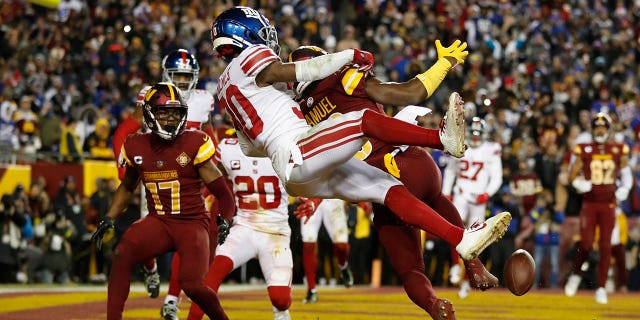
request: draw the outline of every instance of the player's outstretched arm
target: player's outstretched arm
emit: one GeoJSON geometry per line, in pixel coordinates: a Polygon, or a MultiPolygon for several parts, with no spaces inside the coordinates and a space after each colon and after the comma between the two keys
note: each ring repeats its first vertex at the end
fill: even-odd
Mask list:
{"type": "Polygon", "coordinates": [[[382,104],[404,105],[415,104],[419,104],[432,95],[443,80],[446,75],[455,65],[463,63],[468,54],[466,42],[462,42],[457,39],[450,47],[443,47],[438,39],[435,43],[438,54],[438,59],[433,66],[423,73],[408,81],[401,83],[386,82],[384,83],[374,78],[367,79],[365,86],[365,90],[368,96],[375,101],[382,104]]]}
{"type": "Polygon", "coordinates": [[[371,53],[357,49],[348,49],[337,53],[329,54],[306,60],[289,63],[283,63],[280,61],[275,61],[260,72],[256,77],[256,85],[263,87],[278,82],[313,81],[322,79],[334,73],[344,66],[351,63],[357,66],[360,71],[368,71],[373,65],[373,56],[371,53]]]}
{"type": "Polygon", "coordinates": [[[221,217],[229,221],[231,221],[236,212],[235,198],[226,181],[227,179],[213,163],[210,159],[197,168],[200,176],[207,188],[216,198],[219,202],[219,208],[221,217]]]}

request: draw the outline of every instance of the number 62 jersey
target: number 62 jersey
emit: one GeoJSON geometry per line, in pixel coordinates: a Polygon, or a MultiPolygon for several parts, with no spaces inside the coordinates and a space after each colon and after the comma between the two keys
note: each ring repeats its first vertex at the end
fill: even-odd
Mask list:
{"type": "Polygon", "coordinates": [[[288,200],[289,196],[277,175],[269,158],[248,157],[243,154],[238,138],[228,138],[220,141],[214,157],[218,163],[224,167],[228,178],[232,181],[234,194],[236,199],[236,205],[238,209],[234,224],[242,225],[261,232],[289,236],[291,232],[288,222],[288,200]]]}
{"type": "Polygon", "coordinates": [[[583,200],[595,202],[615,202],[616,181],[620,174],[621,166],[621,158],[627,156],[630,152],[629,147],[625,144],[610,142],[603,144],[593,142],[577,144],[573,151],[574,156],[582,158],[583,164],[583,174],[586,180],[592,181],[592,189],[583,195],[583,200]]]}
{"type": "Polygon", "coordinates": [[[156,215],[160,217],[186,219],[209,219],[202,193],[204,186],[198,171],[198,167],[211,159],[215,151],[214,145],[210,137],[205,133],[197,130],[188,130],[180,134],[172,141],[167,141],[150,132],[134,134],[128,136],[122,146],[119,161],[119,166],[126,166],[128,170],[137,170],[146,192],[147,207],[150,215],[156,215]]]}

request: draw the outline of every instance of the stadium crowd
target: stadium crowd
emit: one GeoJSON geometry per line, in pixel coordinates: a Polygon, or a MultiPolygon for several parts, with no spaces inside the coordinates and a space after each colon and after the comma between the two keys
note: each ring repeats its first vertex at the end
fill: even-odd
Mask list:
{"type": "MultiPolygon", "coordinates": [[[[621,243],[630,259],[626,267],[629,276],[617,279],[613,289],[640,290],[640,223],[640,143],[640,1],[491,1],[292,1],[233,1],[261,10],[278,29],[282,61],[300,45],[317,45],[333,52],[355,47],[372,52],[377,60],[373,70],[381,81],[405,81],[417,75],[436,60],[435,39],[447,45],[457,39],[468,42],[470,54],[463,65],[452,70],[426,105],[435,112],[419,119],[422,126],[436,129],[452,91],[461,92],[469,122],[476,116],[485,120],[487,139],[501,144],[503,184],[489,202],[487,214],[508,209],[515,218],[504,240],[484,257],[498,267],[515,248],[524,248],[533,253],[553,246],[560,249],[546,251],[551,266],[538,275],[540,287],[559,287],[567,277],[578,233],[580,198],[567,180],[569,155],[575,144],[591,134],[591,116],[604,111],[613,119],[612,139],[630,146],[629,163],[635,178],[629,197],[619,205],[627,221],[621,243]],[[513,182],[527,177],[534,182],[524,187],[513,182]]],[[[229,1],[155,1],[151,0],[97,1],[63,0],[56,10],[17,0],[0,2],[0,146],[2,162],[42,161],[78,162],[88,158],[113,160],[111,137],[118,124],[131,115],[139,91],[144,85],[161,80],[161,57],[181,47],[195,54],[200,66],[199,88],[213,93],[225,65],[212,51],[210,27],[214,17],[233,4],[229,1]]],[[[19,185],[13,194],[3,195],[1,204],[0,282],[104,281],[111,252],[99,253],[97,275],[89,273],[89,260],[92,250],[89,238],[99,216],[104,215],[117,182],[100,179],[95,195],[83,198],[70,177],[64,181],[56,199],[49,199],[45,191],[56,186],[44,180],[34,181],[28,190],[19,185]]],[[[346,218],[350,227],[351,263],[357,284],[370,282],[371,260],[384,257],[370,228],[370,219],[354,205],[346,218]]],[[[428,271],[434,285],[448,285],[449,252],[441,240],[427,238],[425,249],[428,271]]],[[[292,217],[292,249],[295,255],[294,281],[301,282],[299,223],[292,217]]],[[[132,203],[124,219],[117,222],[116,239],[139,214],[139,203],[132,203]]],[[[340,273],[330,257],[317,275],[329,282],[340,273]]],[[[320,255],[331,257],[331,244],[326,235],[319,237],[320,255]]],[[[390,267],[383,267],[383,283],[397,284],[390,267]]],[[[217,107],[214,112],[214,128],[225,125],[217,107]]],[[[447,155],[435,151],[431,152],[445,169],[447,155]]],[[[391,116],[402,106],[384,106],[391,116]]],[[[495,266],[492,273],[499,277],[502,272],[495,266]]]]}

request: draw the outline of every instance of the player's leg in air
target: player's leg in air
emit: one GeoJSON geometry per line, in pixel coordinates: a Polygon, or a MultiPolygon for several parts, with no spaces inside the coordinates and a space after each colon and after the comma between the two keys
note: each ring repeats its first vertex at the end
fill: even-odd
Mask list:
{"type": "MultiPolygon", "coordinates": [[[[353,202],[368,201],[383,204],[389,208],[404,222],[430,232],[453,245],[464,259],[470,260],[476,257],[490,244],[502,237],[511,219],[510,214],[506,212],[496,215],[480,227],[465,230],[449,223],[434,210],[415,197],[408,189],[392,176],[359,160],[354,159],[353,155],[362,148],[366,140],[361,134],[359,121],[366,110],[344,114],[324,121],[311,129],[298,140],[298,146],[303,163],[292,169],[287,185],[288,189],[296,195],[323,198],[339,198],[353,202]],[[328,141],[345,141],[341,144],[328,143],[328,141]]],[[[397,142],[401,144],[412,143],[407,141],[402,141],[398,138],[397,142]]]]}

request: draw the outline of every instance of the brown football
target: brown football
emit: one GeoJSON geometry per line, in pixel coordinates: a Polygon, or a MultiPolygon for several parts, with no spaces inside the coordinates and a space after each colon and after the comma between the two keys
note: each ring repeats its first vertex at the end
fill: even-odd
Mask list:
{"type": "Polygon", "coordinates": [[[510,256],[505,265],[504,271],[503,273],[504,283],[513,294],[517,296],[521,296],[528,292],[533,286],[535,278],[535,262],[531,255],[526,250],[518,249],[510,256]]]}

